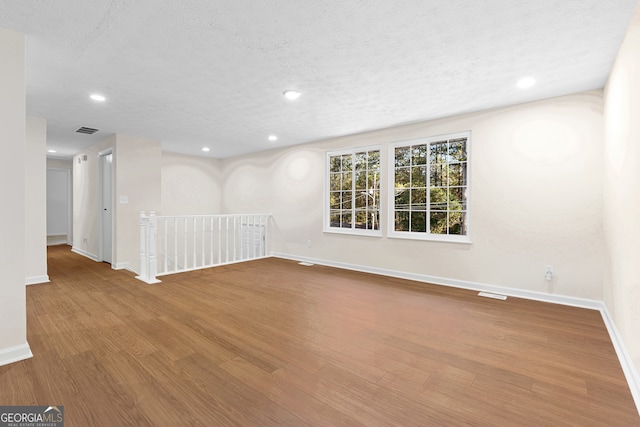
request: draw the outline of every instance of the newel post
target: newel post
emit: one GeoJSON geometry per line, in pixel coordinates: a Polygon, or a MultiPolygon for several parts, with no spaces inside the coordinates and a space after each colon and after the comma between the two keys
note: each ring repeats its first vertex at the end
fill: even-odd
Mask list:
{"type": "Polygon", "coordinates": [[[152,210],[147,217],[144,211],[141,211],[139,216],[140,222],[140,274],[136,278],[149,284],[157,283],[161,282],[156,277],[157,272],[156,249],[156,224],[157,218],[152,210]]]}
{"type": "Polygon", "coordinates": [[[148,281],[147,260],[147,225],[146,227],[148,221],[144,211],[140,211],[140,216],[140,273],[139,277],[141,280],[148,281]]]}

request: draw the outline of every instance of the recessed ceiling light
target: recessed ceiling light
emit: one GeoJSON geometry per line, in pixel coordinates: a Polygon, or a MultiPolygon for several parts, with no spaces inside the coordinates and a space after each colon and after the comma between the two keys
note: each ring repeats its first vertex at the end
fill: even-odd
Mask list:
{"type": "Polygon", "coordinates": [[[519,88],[524,89],[532,87],[536,82],[536,79],[532,77],[526,77],[521,79],[517,82],[518,89],[519,88]]]}
{"type": "Polygon", "coordinates": [[[301,96],[301,94],[299,91],[295,90],[288,90],[282,93],[287,99],[291,100],[295,100],[301,96]]]}
{"type": "Polygon", "coordinates": [[[203,147],[202,150],[204,152],[209,152],[210,150],[210,148],[208,147],[203,147]]]}
{"type": "Polygon", "coordinates": [[[48,149],[50,150],[47,150],[48,153],[56,153],[56,150],[48,149]]]}
{"type": "Polygon", "coordinates": [[[278,139],[276,135],[270,135],[268,138],[269,141],[276,141],[278,139]]]}
{"type": "Polygon", "coordinates": [[[90,97],[93,100],[99,102],[104,102],[106,99],[107,98],[102,95],[98,94],[91,94],[90,97]]]}

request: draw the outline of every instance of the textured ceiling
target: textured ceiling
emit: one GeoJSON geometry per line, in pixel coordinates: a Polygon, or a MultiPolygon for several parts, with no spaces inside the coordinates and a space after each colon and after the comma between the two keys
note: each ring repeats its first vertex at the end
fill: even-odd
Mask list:
{"type": "Polygon", "coordinates": [[[158,139],[165,150],[202,155],[201,146],[210,146],[208,156],[221,158],[418,121],[523,102],[603,87],[637,0],[304,0],[189,0],[80,0],[32,1],[0,0],[0,27],[27,33],[27,114],[48,119],[48,146],[62,156],[69,156],[115,132],[158,139]],[[532,75],[539,83],[529,90],[517,90],[515,83],[520,77],[532,75]],[[304,94],[295,102],[284,99],[281,92],[293,87],[304,94]],[[73,133],[81,125],[101,130],[92,136],[73,133]],[[87,97],[92,91],[104,94],[108,101],[99,105],[87,97]],[[266,140],[270,133],[280,137],[275,143],[266,140]]]}

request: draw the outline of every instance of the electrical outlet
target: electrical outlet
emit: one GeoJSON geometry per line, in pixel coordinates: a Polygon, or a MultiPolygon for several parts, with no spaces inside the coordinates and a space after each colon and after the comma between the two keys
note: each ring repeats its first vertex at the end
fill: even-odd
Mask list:
{"type": "Polygon", "coordinates": [[[311,248],[312,246],[312,240],[307,240],[306,244],[307,246],[307,248],[311,248]]]}
{"type": "Polygon", "coordinates": [[[554,273],[554,269],[553,265],[546,265],[545,268],[545,278],[547,281],[551,281],[553,277],[554,273]]]}

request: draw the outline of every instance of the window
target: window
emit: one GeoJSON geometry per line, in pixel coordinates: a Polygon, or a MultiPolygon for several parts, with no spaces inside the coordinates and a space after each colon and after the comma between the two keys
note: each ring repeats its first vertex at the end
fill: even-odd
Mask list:
{"type": "Polygon", "coordinates": [[[468,184],[468,150],[470,142],[470,132],[396,143],[390,145],[390,161],[393,168],[393,174],[390,178],[390,198],[389,237],[397,237],[464,242],[470,242],[468,224],[469,189],[468,184]]]}
{"type": "Polygon", "coordinates": [[[325,200],[325,231],[372,235],[380,236],[380,150],[378,146],[366,148],[327,153],[327,188],[325,200]]]}

